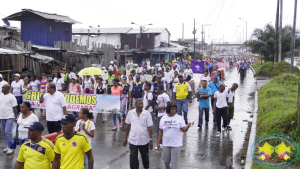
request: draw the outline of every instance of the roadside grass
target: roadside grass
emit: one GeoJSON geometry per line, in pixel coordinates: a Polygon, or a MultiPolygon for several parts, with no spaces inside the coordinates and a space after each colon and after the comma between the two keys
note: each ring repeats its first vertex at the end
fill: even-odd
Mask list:
{"type": "Polygon", "coordinates": [[[262,66],[260,63],[255,63],[257,64],[252,64],[251,66],[255,71],[256,75],[262,66]]]}
{"type": "MultiPolygon", "coordinates": [[[[282,73],[286,73],[290,72],[290,64],[284,61],[280,62],[276,62],[278,63],[270,62],[265,63],[259,67],[258,64],[255,70],[256,72],[256,76],[262,76],[271,78],[277,76],[281,75],[282,73]]],[[[294,73],[299,75],[300,71],[297,66],[294,66],[294,73]]]]}
{"type": "MultiPolygon", "coordinates": [[[[257,124],[256,139],[262,136],[270,134],[281,134],[287,136],[291,138],[298,143],[299,148],[300,147],[299,138],[299,131],[297,127],[297,121],[298,117],[297,110],[298,88],[298,83],[300,80],[300,76],[295,74],[291,75],[291,74],[282,73],[281,75],[275,77],[268,83],[260,88],[258,92],[258,99],[259,103],[258,110],[257,124]],[[285,92],[285,87],[287,83],[287,89],[285,102],[283,110],[283,104],[285,92]],[[281,120],[282,118],[282,130],[280,133],[281,120]],[[282,116],[282,111],[283,113],[283,119],[282,116]]],[[[282,67],[286,64],[275,65],[273,67],[271,63],[267,63],[267,68],[264,68],[263,71],[271,69],[268,68],[274,67],[283,71],[282,67]]],[[[296,161],[293,164],[300,166],[300,157],[298,156],[296,161]]],[[[263,168],[263,167],[254,162],[253,167],[263,168]]],[[[296,152],[291,153],[291,159],[294,159],[296,152]]],[[[260,71],[265,66],[263,65],[260,71]]],[[[277,71],[279,70],[272,70],[277,71]]]]}

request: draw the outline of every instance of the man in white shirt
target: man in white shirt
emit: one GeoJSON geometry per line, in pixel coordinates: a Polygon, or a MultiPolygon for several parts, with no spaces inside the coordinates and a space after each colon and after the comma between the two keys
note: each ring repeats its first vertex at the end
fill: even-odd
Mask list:
{"type": "MultiPolygon", "coordinates": [[[[164,91],[164,85],[160,84],[161,85],[158,85],[157,89],[159,94],[156,101],[157,102],[156,109],[158,112],[156,120],[157,137],[158,137],[159,131],[159,127],[160,121],[162,117],[162,116],[166,115],[166,108],[169,102],[170,102],[170,98],[169,97],[164,91]]],[[[162,144],[162,140],[161,139],[160,144],[162,144]]],[[[156,147],[155,149],[157,149],[156,147]]]]}
{"type": "Polygon", "coordinates": [[[0,94],[2,94],[2,86],[6,84],[8,84],[3,78],[2,74],[0,74],[0,94]]]}
{"type": "Polygon", "coordinates": [[[61,127],[60,120],[67,114],[66,107],[66,101],[64,95],[60,92],[56,91],[56,87],[54,83],[49,83],[47,86],[47,92],[45,95],[45,90],[43,93],[40,98],[40,103],[44,103],[45,101],[46,109],[46,116],[47,126],[49,134],[61,131],[61,127]]]}
{"type": "Polygon", "coordinates": [[[7,148],[4,149],[3,152],[8,154],[12,154],[13,152],[13,150],[9,148],[9,145],[12,140],[12,129],[14,121],[16,120],[18,115],[17,108],[17,101],[15,97],[15,96],[10,93],[9,94],[10,86],[11,85],[5,84],[4,84],[1,89],[3,93],[1,94],[0,95],[0,118],[2,127],[2,131],[7,144],[7,148]]]}
{"type": "Polygon", "coordinates": [[[233,129],[229,126],[230,124],[231,119],[233,119],[234,113],[234,107],[235,95],[235,91],[238,87],[238,84],[237,83],[233,83],[232,87],[228,89],[227,94],[229,95],[227,95],[228,111],[228,117],[227,128],[228,130],[232,130],[233,129]]]}
{"type": "Polygon", "coordinates": [[[166,86],[166,92],[169,96],[171,94],[170,87],[170,83],[172,80],[171,76],[171,72],[169,71],[169,67],[166,67],[166,71],[164,73],[165,80],[166,86]]]}
{"type": "Polygon", "coordinates": [[[134,109],[128,112],[125,122],[126,122],[126,127],[125,138],[123,144],[125,148],[129,142],[130,154],[130,168],[135,169],[139,169],[138,151],[140,151],[143,163],[143,167],[146,169],[150,168],[149,167],[149,148],[151,151],[153,147],[152,128],[153,123],[151,114],[146,110],[143,109],[143,100],[140,98],[136,100],[135,105],[136,109],[134,109]]]}
{"type": "Polygon", "coordinates": [[[147,81],[144,85],[144,91],[146,91],[146,93],[144,95],[143,102],[143,106],[144,110],[146,110],[152,114],[153,110],[152,106],[153,94],[150,90],[151,88],[151,84],[148,82],[147,81]]]}
{"type": "Polygon", "coordinates": [[[216,114],[217,122],[218,131],[216,136],[219,137],[220,137],[221,131],[221,116],[223,120],[224,129],[225,127],[225,132],[227,132],[227,111],[228,105],[227,100],[228,94],[225,90],[225,84],[221,83],[220,85],[219,83],[219,91],[216,91],[214,94],[214,103],[213,114],[217,113],[216,114]]]}

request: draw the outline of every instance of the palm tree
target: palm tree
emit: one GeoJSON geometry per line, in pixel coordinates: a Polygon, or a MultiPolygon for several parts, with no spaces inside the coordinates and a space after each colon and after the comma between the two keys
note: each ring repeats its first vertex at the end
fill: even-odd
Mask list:
{"type": "MultiPolygon", "coordinates": [[[[260,29],[256,28],[254,31],[250,40],[243,44],[251,48],[251,52],[253,53],[257,53],[261,54],[264,60],[267,61],[274,61],[275,49],[275,29],[272,25],[268,24],[267,24],[264,29],[260,29]]],[[[292,27],[287,25],[282,30],[282,52],[283,60],[285,57],[289,57],[292,31],[292,27]]],[[[297,48],[300,46],[300,42],[299,33],[298,34],[297,32],[295,40],[296,38],[295,48],[297,48]]]]}

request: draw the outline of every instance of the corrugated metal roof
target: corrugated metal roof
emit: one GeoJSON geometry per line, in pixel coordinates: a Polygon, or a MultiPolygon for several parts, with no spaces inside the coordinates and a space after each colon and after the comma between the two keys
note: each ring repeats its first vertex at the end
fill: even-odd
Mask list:
{"type": "MultiPolygon", "coordinates": [[[[144,29],[143,29],[142,33],[161,33],[165,30],[169,31],[165,28],[146,28],[144,29]]],[[[134,28],[130,30],[127,34],[135,34],[140,33],[140,28],[134,28]]]]}
{"type": "Polygon", "coordinates": [[[30,54],[30,52],[28,51],[23,51],[7,48],[0,48],[0,54],[30,54]]]}
{"type": "Polygon", "coordinates": [[[5,20],[20,20],[19,18],[26,12],[34,13],[35,14],[46,19],[55,20],[57,22],[71,23],[72,24],[77,23],[81,23],[79,22],[68,17],[69,16],[58,15],[54,13],[49,13],[37,11],[30,9],[22,9],[22,11],[11,15],[4,18],[2,19],[5,20]]]}
{"type": "MultiPolygon", "coordinates": [[[[129,32],[132,28],[128,27],[117,27],[115,28],[100,28],[100,33],[105,33],[114,34],[125,33],[129,32]]],[[[99,28],[73,28],[72,30],[72,34],[88,34],[88,33],[88,29],[90,31],[89,33],[92,34],[98,34],[99,32],[98,33],[99,28]]]]}
{"type": "Polygon", "coordinates": [[[55,51],[60,51],[60,48],[48,47],[49,46],[36,45],[32,44],[32,48],[37,48],[35,49],[42,50],[55,51]]]}
{"type": "Polygon", "coordinates": [[[50,57],[36,53],[34,55],[30,55],[30,57],[37,59],[44,63],[47,63],[54,60],[52,57],[50,57]]]}

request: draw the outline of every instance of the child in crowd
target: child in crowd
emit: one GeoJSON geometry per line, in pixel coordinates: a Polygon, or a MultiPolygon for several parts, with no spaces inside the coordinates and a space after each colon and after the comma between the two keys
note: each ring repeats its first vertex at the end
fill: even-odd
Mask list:
{"type": "MultiPolygon", "coordinates": [[[[89,141],[91,148],[92,146],[92,138],[94,138],[94,134],[95,126],[93,120],[92,122],[93,117],[93,113],[90,113],[88,109],[86,108],[82,108],[79,113],[79,119],[81,119],[77,121],[75,128],[75,130],[82,133],[86,135],[89,141]]],[[[85,157],[85,168],[88,169],[88,160],[86,154],[85,157]]]]}

